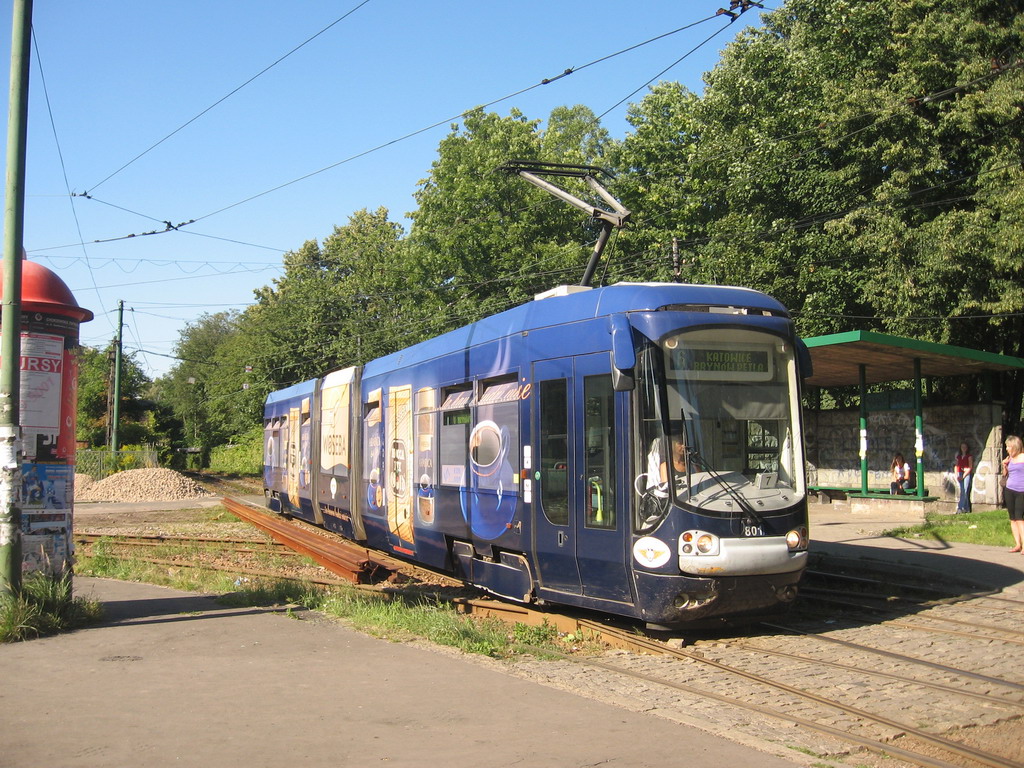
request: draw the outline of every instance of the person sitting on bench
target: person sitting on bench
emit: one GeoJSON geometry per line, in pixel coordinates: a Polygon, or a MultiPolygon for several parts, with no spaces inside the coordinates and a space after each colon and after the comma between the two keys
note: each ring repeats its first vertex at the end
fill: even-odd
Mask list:
{"type": "Polygon", "coordinates": [[[897,453],[894,457],[890,467],[892,475],[892,481],[890,487],[891,495],[905,495],[913,486],[913,474],[909,464],[905,460],[901,453],[897,453]]]}

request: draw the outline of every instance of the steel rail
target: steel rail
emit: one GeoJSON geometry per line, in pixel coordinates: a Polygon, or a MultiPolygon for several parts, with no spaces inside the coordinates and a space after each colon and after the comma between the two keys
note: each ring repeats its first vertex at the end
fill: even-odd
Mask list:
{"type": "Polygon", "coordinates": [[[158,535],[137,535],[76,533],[73,537],[77,544],[90,545],[104,540],[113,545],[119,545],[135,547],[184,546],[194,546],[215,547],[237,553],[271,553],[288,556],[296,556],[296,552],[275,541],[265,541],[238,539],[225,539],[190,537],[178,537],[158,535]]]}
{"type": "MultiPolygon", "coordinates": [[[[697,653],[669,647],[656,640],[589,620],[548,614],[522,605],[511,605],[486,601],[463,601],[464,612],[533,625],[549,622],[562,632],[590,632],[612,647],[631,651],[667,655],[709,665],[722,671],[740,676],[757,683],[782,690],[790,694],[892,729],[992,768],[1020,768],[1014,762],[892,720],[756,674],[705,657],[697,653]]],[[[740,707],[792,723],[880,753],[895,755],[924,768],[950,768],[953,764],[848,732],[804,718],[780,713],[774,709],[709,691],[702,687],[690,686],[627,670],[605,663],[564,656],[576,663],[589,664],[740,707]]]]}
{"type": "Polygon", "coordinates": [[[768,649],[746,643],[725,641],[724,645],[740,650],[774,656],[842,670],[855,673],[910,683],[946,693],[957,695],[1019,710],[1024,706],[1024,701],[973,691],[946,684],[928,681],[895,673],[835,662],[773,649],[768,649]]]}
{"type": "MultiPolygon", "coordinates": [[[[464,613],[498,617],[506,621],[533,624],[551,623],[560,631],[587,631],[613,646],[672,656],[711,666],[720,670],[854,716],[868,722],[873,722],[991,768],[1020,768],[1015,762],[858,708],[705,657],[698,653],[668,647],[662,643],[592,621],[548,614],[523,605],[484,600],[456,600],[456,607],[464,613]]],[[[952,763],[918,754],[890,744],[851,734],[836,728],[795,716],[782,714],[773,709],[698,688],[619,668],[605,663],[566,657],[577,663],[587,664],[716,700],[790,722],[878,752],[896,756],[926,768],[954,768],[952,763]]],[[[324,547],[325,537],[314,534],[298,535],[296,526],[276,524],[275,517],[225,497],[225,507],[232,513],[264,530],[277,540],[290,546],[300,537],[313,552],[309,555],[333,571],[332,566],[315,557],[334,547],[324,547]],[[322,543],[313,547],[307,540],[314,535],[322,543]]],[[[372,554],[367,550],[356,547],[369,560],[372,554]]]]}
{"type": "Polygon", "coordinates": [[[230,513],[262,530],[277,541],[311,558],[332,572],[355,584],[366,583],[383,570],[388,570],[368,549],[337,540],[332,540],[289,524],[276,516],[229,497],[223,497],[222,504],[230,513]]]}
{"type": "Polygon", "coordinates": [[[702,699],[712,699],[721,703],[750,711],[799,726],[818,733],[833,737],[840,741],[857,745],[879,754],[898,757],[907,762],[926,768],[963,768],[953,763],[914,752],[889,743],[879,741],[845,731],[838,728],[794,715],[784,714],[773,708],[734,698],[703,688],[670,681],[647,674],[620,668],[608,663],[562,655],[564,659],[574,663],[596,667],[629,677],[692,694],[702,699]]]}
{"type": "MultiPolygon", "coordinates": [[[[997,641],[1015,644],[1024,644],[1024,640],[995,637],[979,634],[909,623],[897,620],[890,620],[882,618],[883,624],[908,629],[997,641]]],[[[825,597],[812,594],[808,596],[806,591],[802,589],[801,593],[807,600],[821,602],[860,610],[869,614],[888,614],[902,616],[907,612],[863,604],[832,597],[825,597]]],[[[960,619],[916,613],[916,618],[920,620],[940,622],[971,627],[976,629],[1002,633],[1007,635],[1024,636],[1024,631],[1007,628],[960,619]]]]}
{"type": "Polygon", "coordinates": [[[349,581],[325,579],[314,577],[298,577],[271,571],[266,571],[236,566],[223,566],[210,563],[192,562],[184,562],[158,558],[134,557],[135,561],[171,567],[178,567],[211,570],[226,572],[247,576],[252,576],[284,581],[290,581],[327,586],[349,586],[349,581]]]}
{"type": "MultiPolygon", "coordinates": [[[[850,583],[870,585],[883,587],[890,590],[895,588],[925,593],[944,595],[953,600],[987,597],[998,594],[1001,590],[993,588],[983,588],[973,585],[975,591],[965,592],[919,584],[903,583],[887,580],[833,573],[811,569],[805,571],[806,576],[850,582],[850,583]]],[[[898,596],[894,596],[900,599],[907,599],[898,596]]]]}

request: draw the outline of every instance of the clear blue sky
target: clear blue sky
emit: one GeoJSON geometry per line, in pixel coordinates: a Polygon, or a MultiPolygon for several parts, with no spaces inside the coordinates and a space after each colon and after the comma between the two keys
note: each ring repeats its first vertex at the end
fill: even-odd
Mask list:
{"type": "MultiPolygon", "coordinates": [[[[516,107],[528,118],[544,120],[555,106],[582,104],[594,110],[614,137],[626,135],[626,106],[643,98],[648,80],[676,80],[697,91],[722,50],[744,27],[760,23],[755,9],[730,26],[723,16],[589,66],[584,66],[712,15],[729,0],[653,0],[628,6],[603,0],[519,0],[515,3],[456,0],[227,1],[41,0],[34,4],[29,121],[25,245],[30,257],[58,273],[97,319],[82,326],[82,343],[101,348],[113,337],[118,300],[125,301],[125,347],[152,378],[167,372],[180,329],[205,313],[247,306],[257,289],[281,274],[282,255],[311,239],[322,239],[358,209],[388,207],[392,219],[406,224],[417,183],[426,177],[452,119],[472,107],[493,102],[577,67],[576,73],[488,107],[503,116],[516,107]],[[194,219],[198,221],[176,232],[137,236],[194,219]],[[720,29],[721,33],[673,67],[675,61],[720,29]],[[334,25],[278,63],[273,63],[336,21],[334,25]],[[148,152],[149,148],[195,117],[193,121],[148,152]],[[442,124],[405,140],[394,141],[438,123],[442,124]]],[[[9,70],[11,1],[0,2],[5,73],[9,70]]]]}

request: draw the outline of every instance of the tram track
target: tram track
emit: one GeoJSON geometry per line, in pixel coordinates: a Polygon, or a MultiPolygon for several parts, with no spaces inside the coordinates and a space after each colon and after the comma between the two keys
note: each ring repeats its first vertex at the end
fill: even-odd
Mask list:
{"type": "MultiPolygon", "coordinates": [[[[849,728],[838,729],[823,722],[785,712],[777,705],[765,707],[747,699],[714,694],[717,700],[784,720],[845,741],[851,741],[874,752],[896,755],[914,764],[923,766],[950,765],[945,761],[893,745],[891,739],[898,735],[906,735],[960,757],[994,768],[1020,768],[1016,761],[962,744],[875,712],[869,711],[842,701],[836,697],[824,696],[736,666],[709,658],[705,653],[661,647],[651,642],[650,651],[714,667],[718,671],[775,689],[802,700],[812,702],[888,729],[889,741],[853,733],[849,728]]],[[[636,675],[648,681],[706,696],[710,693],[705,687],[681,684],[646,675],[636,675]]]]}
{"type": "Polygon", "coordinates": [[[284,556],[296,556],[297,552],[278,542],[233,538],[217,538],[184,536],[107,534],[75,533],[74,538],[76,544],[90,547],[101,541],[113,546],[137,548],[177,547],[190,548],[215,547],[222,550],[228,550],[239,553],[271,553],[284,556]]]}

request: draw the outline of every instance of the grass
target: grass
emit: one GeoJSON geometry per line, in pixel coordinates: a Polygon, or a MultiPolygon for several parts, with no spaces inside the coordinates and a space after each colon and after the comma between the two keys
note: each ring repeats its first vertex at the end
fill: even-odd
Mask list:
{"type": "Polygon", "coordinates": [[[992,510],[953,515],[932,513],[926,515],[926,521],[922,524],[897,528],[886,531],[884,535],[902,538],[930,538],[942,541],[978,544],[1003,547],[1013,546],[1013,539],[1009,526],[1006,510],[992,510]]]}
{"type": "Polygon", "coordinates": [[[102,615],[102,607],[98,602],[73,597],[71,578],[58,578],[41,574],[31,574],[25,578],[20,595],[0,595],[0,642],[15,642],[53,634],[81,627],[99,620],[102,615]]]}
{"type": "Polygon", "coordinates": [[[143,581],[194,592],[225,593],[218,599],[222,604],[234,607],[270,606],[274,605],[297,606],[343,620],[355,628],[374,636],[398,642],[421,638],[467,652],[505,659],[521,654],[550,657],[573,651],[596,651],[598,644],[574,634],[562,635],[551,625],[532,627],[520,623],[510,626],[497,620],[476,619],[462,615],[446,602],[423,595],[409,596],[344,586],[327,588],[292,581],[267,579],[198,568],[175,568],[112,555],[108,541],[100,540],[93,546],[92,557],[80,559],[77,573],[132,581],[143,581]]]}

